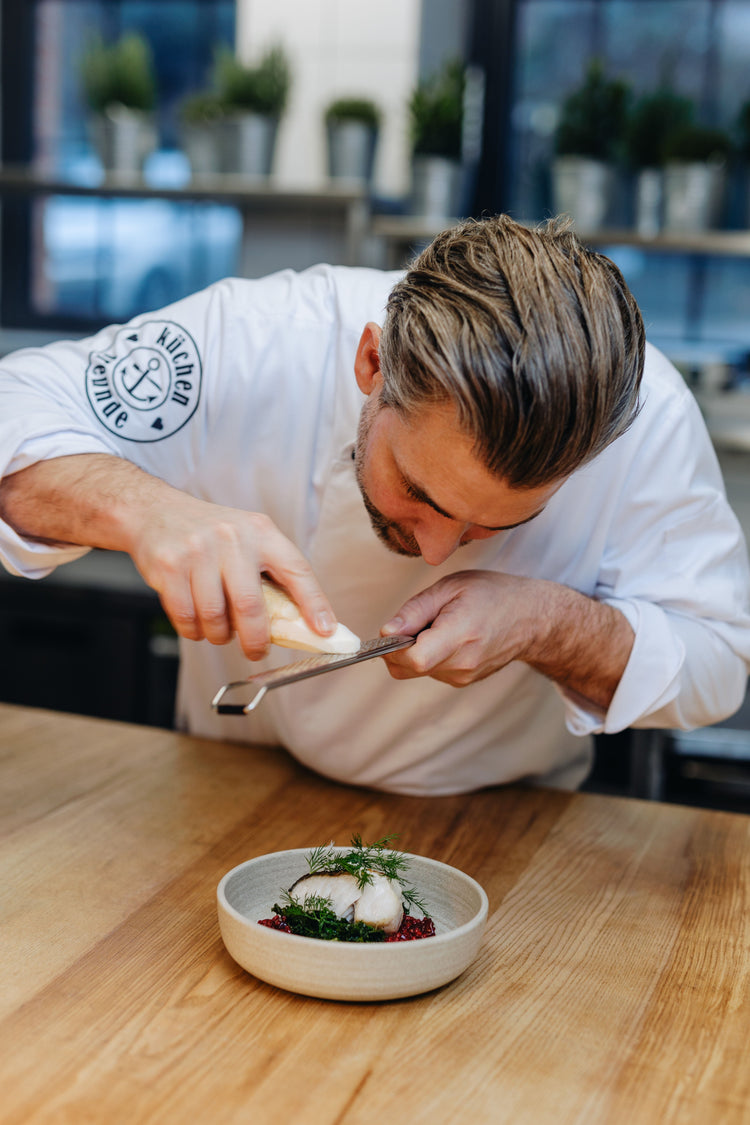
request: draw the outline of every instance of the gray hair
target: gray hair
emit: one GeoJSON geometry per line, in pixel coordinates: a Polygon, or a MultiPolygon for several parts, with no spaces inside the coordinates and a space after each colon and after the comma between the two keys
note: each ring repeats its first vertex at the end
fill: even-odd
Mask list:
{"type": "Polygon", "coordinates": [[[380,362],[384,380],[382,402],[409,416],[425,405],[454,402],[461,429],[473,439],[475,452],[489,471],[516,487],[536,487],[560,480],[597,455],[631,425],[639,410],[638,396],[644,361],[645,337],[640,311],[619,270],[606,256],[585,249],[563,219],[554,219],[533,230],[503,216],[467,221],[442,233],[417,257],[389,297],[380,344],[380,362]]]}

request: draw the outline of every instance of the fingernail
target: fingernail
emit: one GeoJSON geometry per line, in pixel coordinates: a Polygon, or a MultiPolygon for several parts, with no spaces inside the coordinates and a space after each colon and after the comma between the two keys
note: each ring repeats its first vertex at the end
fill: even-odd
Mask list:
{"type": "Polygon", "coordinates": [[[316,623],[317,631],[321,633],[328,633],[332,632],[335,626],[335,621],[332,615],[326,612],[322,612],[316,616],[316,623]]]}
{"type": "Polygon", "coordinates": [[[381,633],[386,634],[398,634],[404,627],[404,621],[399,617],[395,617],[381,628],[381,633]]]}

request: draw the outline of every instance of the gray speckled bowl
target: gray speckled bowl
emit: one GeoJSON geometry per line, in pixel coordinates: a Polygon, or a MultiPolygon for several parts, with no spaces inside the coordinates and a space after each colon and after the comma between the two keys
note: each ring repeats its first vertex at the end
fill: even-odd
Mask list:
{"type": "Polygon", "coordinates": [[[418,994],[447,984],[467,968],[479,950],[488,912],[487,894],[476,881],[455,868],[428,858],[409,854],[408,881],[415,886],[436,926],[435,937],[409,942],[363,944],[325,941],[284,933],[258,924],[259,919],[269,917],[283,890],[307,871],[306,858],[312,849],[308,847],[259,856],[233,868],[222,879],[217,888],[218,917],[222,938],[231,957],[250,973],[269,984],[304,995],[350,1001],[386,1000],[418,994]]]}

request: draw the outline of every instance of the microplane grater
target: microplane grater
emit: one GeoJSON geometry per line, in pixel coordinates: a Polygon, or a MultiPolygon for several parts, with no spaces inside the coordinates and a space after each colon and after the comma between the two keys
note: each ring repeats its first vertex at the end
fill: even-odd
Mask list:
{"type": "Polygon", "coordinates": [[[303,680],[409,647],[416,641],[412,636],[397,635],[389,637],[382,637],[364,642],[356,652],[344,654],[319,654],[267,671],[252,675],[241,681],[234,681],[222,686],[212,701],[211,706],[218,714],[235,715],[247,714],[256,708],[269,690],[303,680]],[[247,687],[256,689],[253,698],[248,703],[227,703],[223,700],[228,693],[247,687]]]}

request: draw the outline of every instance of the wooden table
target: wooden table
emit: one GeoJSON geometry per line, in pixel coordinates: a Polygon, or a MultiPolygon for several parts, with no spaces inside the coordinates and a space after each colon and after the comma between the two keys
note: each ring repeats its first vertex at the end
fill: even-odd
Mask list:
{"type": "Polygon", "coordinates": [[[347,788],[307,773],[282,752],[203,741],[155,729],[0,705],[1,893],[0,1096],[3,1125],[236,1122],[371,1125],[382,1122],[647,1125],[750,1122],[750,817],[583,794],[513,788],[457,797],[416,799],[347,788]],[[214,888],[227,869],[258,853],[328,841],[346,842],[358,830],[366,840],[397,831],[400,847],[454,864],[477,878],[489,892],[490,916],[483,949],[473,966],[453,984],[422,997],[379,1005],[315,1001],[277,990],[243,972],[224,951],[217,925],[214,888]]]}

